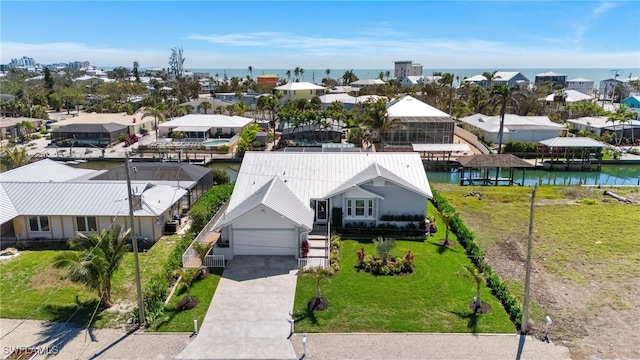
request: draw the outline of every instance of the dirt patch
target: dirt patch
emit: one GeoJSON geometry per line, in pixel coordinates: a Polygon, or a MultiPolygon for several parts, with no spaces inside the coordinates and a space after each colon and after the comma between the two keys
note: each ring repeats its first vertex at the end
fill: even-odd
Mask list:
{"type": "Polygon", "coordinates": [[[42,290],[50,288],[56,288],[62,286],[68,286],[74,283],[65,278],[66,272],[61,269],[56,269],[50,266],[46,271],[42,271],[37,273],[32,276],[30,282],[30,286],[34,289],[38,290],[42,290]]]}
{"type": "Polygon", "coordinates": [[[468,305],[470,310],[477,314],[487,314],[491,313],[492,309],[490,305],[483,302],[480,303],[482,304],[478,307],[475,306],[475,302],[473,301],[472,301],[468,303],[468,305]]]}
{"type": "Polygon", "coordinates": [[[181,310],[189,310],[194,308],[199,305],[199,300],[196,296],[191,296],[191,300],[189,301],[188,297],[185,297],[179,301],[176,305],[176,309],[181,310]]]}
{"type": "Polygon", "coordinates": [[[328,308],[330,304],[326,298],[322,297],[323,298],[315,298],[309,301],[307,305],[307,309],[311,311],[322,311],[328,309],[328,308]]]}

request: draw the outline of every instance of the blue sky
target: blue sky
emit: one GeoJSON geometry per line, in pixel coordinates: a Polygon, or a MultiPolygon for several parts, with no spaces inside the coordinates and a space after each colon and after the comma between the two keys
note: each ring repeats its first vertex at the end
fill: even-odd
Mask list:
{"type": "Polygon", "coordinates": [[[125,1],[43,2],[2,0],[0,4],[0,62],[7,63],[14,57],[30,56],[42,63],[88,60],[98,66],[130,65],[139,60],[141,67],[167,67],[171,47],[183,46],[186,68],[247,68],[278,69],[300,67],[307,69],[344,68],[369,69],[392,68],[394,60],[414,60],[429,68],[605,68],[609,67],[640,68],[640,2],[636,1],[421,1],[401,2],[379,1],[295,1],[203,1],[197,2],[155,1],[133,2],[125,1]]]}

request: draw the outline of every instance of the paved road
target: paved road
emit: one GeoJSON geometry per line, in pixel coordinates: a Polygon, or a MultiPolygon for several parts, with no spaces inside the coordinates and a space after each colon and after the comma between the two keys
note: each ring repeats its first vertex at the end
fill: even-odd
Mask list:
{"type": "Polygon", "coordinates": [[[0,319],[0,357],[4,358],[13,348],[28,347],[35,347],[41,354],[35,359],[45,359],[48,351],[53,355],[47,358],[56,360],[75,359],[172,359],[193,340],[189,334],[137,333],[129,334],[119,329],[95,329],[90,332],[83,328],[69,324],[30,320],[0,319]]]}
{"type": "Polygon", "coordinates": [[[228,265],[224,271],[197,338],[182,352],[178,355],[178,359],[297,359],[288,337],[290,333],[290,313],[293,308],[296,285],[296,263],[294,257],[276,256],[236,256],[228,265]]]}

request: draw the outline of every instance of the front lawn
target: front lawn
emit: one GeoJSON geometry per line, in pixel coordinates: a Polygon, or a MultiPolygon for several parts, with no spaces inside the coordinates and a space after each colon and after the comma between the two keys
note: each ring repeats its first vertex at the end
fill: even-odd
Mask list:
{"type": "MultiPolygon", "coordinates": [[[[63,250],[39,250],[37,251],[22,251],[18,257],[0,262],[0,282],[2,287],[0,293],[0,317],[20,319],[57,320],[85,323],[89,320],[98,302],[97,292],[89,290],[85,287],[65,279],[67,272],[61,269],[56,269],[51,265],[54,257],[63,250]]],[[[133,261],[133,253],[128,253],[123,260],[120,267],[112,278],[113,298],[116,303],[127,302],[135,305],[136,297],[135,276],[133,261]]],[[[160,239],[148,252],[139,254],[142,284],[160,269],[175,245],[177,236],[168,236],[160,239]]],[[[103,311],[97,315],[95,326],[104,326],[111,314],[103,311]]]]}
{"type": "Polygon", "coordinates": [[[211,302],[221,276],[224,269],[220,268],[210,269],[210,275],[204,279],[194,281],[191,287],[191,295],[198,298],[199,303],[196,308],[188,310],[177,310],[175,307],[179,300],[186,296],[186,292],[184,286],[180,286],[179,290],[174,293],[163,313],[156,322],[149,327],[147,331],[172,332],[192,332],[194,328],[193,322],[194,318],[198,320],[198,326],[201,325],[211,302]]]}
{"type": "MultiPolygon", "coordinates": [[[[323,295],[330,303],[329,310],[310,312],[306,310],[306,304],[315,294],[315,283],[313,279],[300,276],[298,278],[294,308],[296,317],[295,332],[428,332],[485,333],[513,333],[515,328],[505,311],[486,286],[482,287],[482,301],[487,303],[494,309],[490,314],[474,315],[468,305],[475,295],[475,286],[469,278],[462,276],[466,271],[461,264],[470,264],[462,247],[458,244],[452,249],[446,249],[437,243],[444,235],[444,226],[438,218],[438,233],[424,242],[406,241],[396,241],[396,246],[391,255],[402,256],[409,250],[415,255],[415,273],[404,276],[375,276],[355,269],[357,251],[364,246],[368,254],[376,254],[372,241],[342,240],[342,270],[332,277],[330,282],[323,282],[321,286],[323,295]]],[[[449,239],[456,240],[451,233],[449,239]]]]}

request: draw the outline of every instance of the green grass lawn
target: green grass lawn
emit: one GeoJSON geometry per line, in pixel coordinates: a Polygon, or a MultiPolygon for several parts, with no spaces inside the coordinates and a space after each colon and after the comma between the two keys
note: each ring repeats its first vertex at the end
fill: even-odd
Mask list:
{"type": "Polygon", "coordinates": [[[195,281],[191,287],[191,295],[198,298],[199,304],[196,308],[184,311],[176,310],[175,307],[178,301],[186,296],[186,290],[182,285],[173,295],[159,320],[150,326],[148,330],[152,331],[167,332],[189,332],[193,331],[193,320],[197,318],[199,326],[202,323],[219,282],[223,269],[221,268],[215,268],[210,270],[211,274],[205,279],[195,281]]]}
{"type": "MultiPolygon", "coordinates": [[[[66,271],[51,267],[52,259],[61,251],[38,250],[40,251],[24,251],[16,258],[0,263],[0,318],[27,318],[45,320],[68,320],[85,323],[90,319],[98,300],[97,292],[89,290],[85,287],[71,282],[65,279],[66,271]]],[[[125,256],[119,269],[114,275],[112,282],[113,289],[112,296],[116,302],[127,301],[135,303],[136,294],[133,252],[125,256]]],[[[175,244],[176,237],[162,237],[147,253],[139,255],[142,281],[144,287],[144,281],[161,268],[175,244]]],[[[110,315],[103,311],[96,318],[98,326],[107,322],[110,315]]]]}
{"type": "MultiPolygon", "coordinates": [[[[340,272],[332,277],[330,282],[323,282],[321,286],[323,295],[330,303],[329,310],[312,312],[305,311],[307,302],[315,296],[315,283],[312,278],[298,277],[294,309],[298,320],[295,325],[295,332],[406,332],[513,333],[515,328],[505,311],[486,286],[482,288],[482,300],[492,307],[492,313],[484,315],[474,315],[467,305],[475,296],[475,287],[471,280],[463,275],[466,271],[461,264],[470,264],[461,246],[457,245],[452,249],[443,249],[437,242],[444,237],[444,227],[439,220],[437,234],[424,242],[398,241],[391,255],[402,256],[409,250],[414,254],[416,270],[413,274],[405,276],[374,276],[364,272],[359,272],[354,268],[357,259],[356,252],[363,246],[368,254],[376,254],[372,241],[342,240],[342,267],[340,272]]],[[[456,240],[451,233],[450,239],[456,240]]]]}

